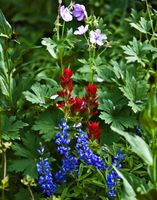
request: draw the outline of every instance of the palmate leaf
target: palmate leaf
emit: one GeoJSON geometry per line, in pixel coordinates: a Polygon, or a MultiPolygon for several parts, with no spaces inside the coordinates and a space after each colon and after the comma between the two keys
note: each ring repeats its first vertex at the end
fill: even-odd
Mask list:
{"type": "Polygon", "coordinates": [[[32,91],[26,91],[22,93],[24,94],[26,99],[32,103],[35,104],[37,104],[46,108],[49,105],[46,105],[46,100],[51,98],[50,97],[54,94],[56,94],[57,88],[58,87],[53,88],[55,87],[51,87],[48,85],[42,85],[39,83],[35,83],[37,84],[34,84],[31,88],[32,91]]]}
{"type": "Polygon", "coordinates": [[[139,41],[134,37],[132,42],[131,40],[129,43],[129,45],[123,46],[122,45],[122,50],[123,48],[124,52],[127,56],[125,57],[127,61],[127,63],[132,63],[136,62],[142,65],[143,66],[145,66],[149,61],[147,57],[147,55],[150,51],[149,49],[149,45],[147,41],[143,42],[143,43],[139,41]]]}
{"type": "Polygon", "coordinates": [[[120,86],[119,88],[123,93],[124,95],[129,101],[128,105],[131,107],[134,112],[135,113],[142,110],[144,107],[146,99],[147,101],[148,95],[147,96],[148,89],[148,85],[146,81],[144,80],[136,80],[134,76],[129,75],[129,73],[127,73],[126,76],[126,84],[124,86],[120,86]]]}
{"type": "Polygon", "coordinates": [[[50,141],[54,138],[57,128],[59,122],[60,124],[60,121],[62,117],[62,113],[58,110],[53,110],[55,111],[47,111],[41,114],[41,115],[35,122],[35,124],[34,124],[32,129],[36,131],[39,131],[39,134],[41,134],[43,139],[46,141],[50,141]]]}
{"type": "Polygon", "coordinates": [[[57,57],[57,44],[50,38],[43,38],[41,44],[42,42],[42,45],[46,46],[46,48],[52,57],[56,59],[57,57]]]}
{"type": "Polygon", "coordinates": [[[23,172],[23,175],[29,175],[34,178],[37,178],[36,164],[36,160],[38,156],[38,154],[37,150],[39,147],[39,142],[38,138],[33,135],[34,134],[26,133],[22,140],[22,144],[16,143],[12,146],[13,151],[14,149],[14,154],[19,157],[20,157],[20,159],[12,160],[9,165],[9,171],[22,172],[23,172]]]}
{"type": "Polygon", "coordinates": [[[21,129],[26,126],[28,125],[20,120],[17,120],[15,116],[13,116],[9,117],[4,115],[2,119],[2,125],[1,129],[2,133],[2,139],[7,140],[11,140],[20,139],[20,129],[21,129]]]}
{"type": "Polygon", "coordinates": [[[149,33],[149,31],[151,27],[151,23],[152,22],[148,21],[142,17],[141,16],[139,23],[135,23],[131,22],[130,25],[137,30],[142,33],[146,33],[144,34],[149,33]]]}
{"type": "MultiPolygon", "coordinates": [[[[112,101],[108,99],[109,100],[104,100],[103,109],[104,111],[101,112],[99,117],[103,120],[106,122],[104,123],[110,124],[112,126],[116,127],[120,129],[124,129],[124,127],[126,128],[130,127],[134,127],[134,126],[136,123],[136,119],[132,116],[128,113],[130,113],[128,109],[129,108],[123,107],[120,105],[114,105],[112,101]]],[[[102,109],[102,106],[99,108],[102,109]]]]}

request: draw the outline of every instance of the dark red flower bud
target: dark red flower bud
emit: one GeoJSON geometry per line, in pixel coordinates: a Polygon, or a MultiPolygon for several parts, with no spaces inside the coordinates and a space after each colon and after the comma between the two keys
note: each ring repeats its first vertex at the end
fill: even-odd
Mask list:
{"type": "Polygon", "coordinates": [[[70,79],[73,74],[72,70],[69,68],[65,68],[64,71],[63,75],[64,74],[63,76],[65,77],[63,78],[70,79]]]}

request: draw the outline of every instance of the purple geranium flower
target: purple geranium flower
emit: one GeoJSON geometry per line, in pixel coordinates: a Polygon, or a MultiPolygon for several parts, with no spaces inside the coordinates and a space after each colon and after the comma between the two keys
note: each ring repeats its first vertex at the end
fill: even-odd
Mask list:
{"type": "Polygon", "coordinates": [[[85,34],[88,29],[88,25],[84,26],[82,25],[79,27],[78,28],[74,33],[76,35],[81,35],[85,34]]]}
{"type": "Polygon", "coordinates": [[[63,20],[67,22],[72,21],[73,18],[71,14],[70,13],[69,9],[63,5],[63,6],[60,7],[60,14],[63,20]]]}
{"type": "Polygon", "coordinates": [[[85,18],[83,17],[87,17],[87,13],[84,5],[76,4],[74,4],[74,8],[73,13],[72,13],[74,17],[76,17],[78,21],[81,21],[85,18]]]}
{"type": "Polygon", "coordinates": [[[99,29],[94,30],[96,31],[90,31],[90,42],[94,44],[94,43],[99,45],[100,46],[104,45],[103,44],[103,40],[106,40],[107,38],[108,37],[104,34],[101,34],[101,30],[99,29]]]}

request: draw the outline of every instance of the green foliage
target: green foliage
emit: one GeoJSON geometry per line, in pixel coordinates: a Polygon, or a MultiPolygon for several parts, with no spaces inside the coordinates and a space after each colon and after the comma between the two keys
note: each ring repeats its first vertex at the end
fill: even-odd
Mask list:
{"type": "Polygon", "coordinates": [[[126,57],[127,63],[134,63],[136,62],[142,65],[143,66],[145,66],[149,61],[147,55],[149,52],[149,46],[148,41],[143,42],[143,43],[139,41],[134,37],[133,36],[133,41],[130,41],[129,44],[130,45],[122,46],[122,50],[123,48],[125,55],[126,53],[126,57]]]}
{"type": "MultiPolygon", "coordinates": [[[[157,78],[156,73],[157,43],[157,20],[156,1],[152,0],[150,6],[148,1],[108,0],[99,0],[78,1],[79,4],[84,4],[88,13],[88,18],[79,22],[74,18],[71,22],[64,22],[58,14],[58,1],[53,0],[34,2],[30,0],[1,0],[0,22],[0,154],[2,154],[0,161],[0,177],[9,177],[9,190],[2,193],[2,199],[33,199],[28,188],[20,183],[21,177],[29,175],[37,180],[36,164],[40,156],[37,151],[40,145],[45,146],[46,155],[51,162],[54,154],[55,161],[52,166],[53,177],[59,167],[61,157],[56,156],[55,134],[61,119],[65,117],[67,121],[72,121],[77,124],[81,121],[83,129],[88,133],[88,123],[94,121],[99,123],[102,131],[100,138],[97,142],[89,139],[92,150],[103,158],[106,165],[111,168],[113,157],[118,148],[122,149],[125,155],[122,165],[122,169],[115,168],[121,179],[116,186],[117,197],[112,199],[133,200],[156,199],[157,193],[156,189],[157,181],[156,168],[157,162],[157,111],[157,78]],[[56,107],[56,102],[62,99],[57,97],[57,93],[60,89],[59,81],[65,67],[70,67],[73,72],[73,97],[83,98],[86,92],[86,87],[90,82],[97,85],[98,108],[99,114],[94,116],[89,119],[81,113],[81,120],[78,113],[72,117],[56,107]],[[100,46],[90,43],[90,31],[99,29],[108,36],[104,45],[100,46]],[[85,35],[75,35],[74,32],[79,26],[87,24],[89,29],[85,35]],[[139,136],[132,134],[136,132],[139,136]]],[[[93,200],[108,200],[106,180],[107,170],[100,172],[84,163],[80,163],[78,177],[68,177],[67,183],[58,188],[55,196],[46,198],[36,186],[31,188],[35,199],[93,200]]],[[[70,1],[66,0],[61,4],[68,6],[70,1]]],[[[70,148],[74,147],[76,141],[72,141],[70,148]]],[[[72,153],[76,156],[76,149],[72,153]]]]}
{"type": "Polygon", "coordinates": [[[146,102],[147,98],[148,86],[146,81],[144,80],[136,80],[134,76],[130,76],[127,72],[126,76],[126,80],[125,78],[126,84],[124,86],[120,87],[120,89],[123,93],[123,94],[129,101],[128,105],[130,106],[135,113],[141,111],[144,107],[144,103],[146,102]]]}
{"type": "Polygon", "coordinates": [[[23,188],[21,189],[20,190],[15,196],[15,200],[28,199],[32,198],[31,197],[28,190],[23,188]]]}
{"type": "Polygon", "coordinates": [[[18,139],[20,139],[20,129],[21,129],[26,126],[29,125],[25,123],[20,120],[18,120],[17,121],[16,116],[13,116],[9,117],[5,115],[4,115],[1,122],[2,124],[1,129],[2,133],[1,138],[7,141],[18,139]]]}
{"type": "Polygon", "coordinates": [[[43,38],[41,42],[42,44],[42,45],[46,46],[46,48],[51,55],[52,57],[56,59],[57,57],[56,52],[57,44],[50,38],[43,38]]]}
{"type": "Polygon", "coordinates": [[[0,37],[3,37],[10,38],[12,33],[12,27],[11,26],[6,19],[1,10],[0,11],[0,37]]]}
{"type": "Polygon", "coordinates": [[[32,128],[33,130],[38,131],[39,131],[39,134],[41,134],[43,139],[46,141],[52,141],[50,140],[54,139],[58,124],[59,123],[61,118],[62,118],[62,113],[57,110],[52,110],[51,112],[49,111],[42,113],[39,118],[35,121],[35,123],[32,128]]]}
{"type": "MultiPolygon", "coordinates": [[[[114,105],[112,101],[110,100],[104,100],[103,108],[104,112],[101,112],[100,117],[101,119],[105,121],[105,123],[110,124],[112,125],[110,126],[114,126],[119,128],[122,129],[125,127],[127,128],[129,127],[133,127],[135,124],[135,118],[131,116],[130,115],[129,111],[127,109],[123,108],[119,105],[114,105]],[[119,114],[120,112],[120,116],[119,114]]],[[[100,110],[102,107],[101,105],[100,110]]]]}
{"type": "Polygon", "coordinates": [[[139,23],[133,23],[133,22],[129,24],[138,31],[142,33],[148,34],[147,33],[149,34],[149,30],[151,29],[151,22],[146,20],[145,18],[141,17],[139,23]]]}
{"type": "Polygon", "coordinates": [[[11,161],[9,165],[9,169],[10,171],[21,172],[24,174],[22,175],[28,175],[34,178],[37,178],[36,164],[38,155],[37,149],[39,148],[39,141],[37,137],[34,134],[30,133],[25,133],[25,135],[22,139],[22,143],[21,144],[17,143],[13,143],[15,144],[12,146],[13,151],[14,149],[14,154],[19,157],[19,159],[13,160],[11,161]]]}
{"type": "Polygon", "coordinates": [[[153,160],[152,153],[147,143],[140,137],[135,135],[136,136],[133,136],[128,133],[118,129],[119,128],[112,127],[112,130],[124,137],[125,137],[125,138],[130,144],[132,148],[132,151],[136,153],[139,157],[143,159],[143,160],[147,165],[151,165],[153,164],[153,160]],[[142,148],[142,152],[141,150],[142,148]]]}
{"type": "Polygon", "coordinates": [[[48,85],[43,85],[45,84],[41,85],[40,83],[35,83],[37,84],[32,85],[31,89],[31,93],[30,91],[23,92],[25,96],[25,98],[29,101],[34,104],[38,104],[38,105],[43,107],[46,108],[48,107],[48,104],[46,104],[50,99],[51,96],[55,94],[56,94],[57,90],[57,88],[51,87],[48,85]]]}

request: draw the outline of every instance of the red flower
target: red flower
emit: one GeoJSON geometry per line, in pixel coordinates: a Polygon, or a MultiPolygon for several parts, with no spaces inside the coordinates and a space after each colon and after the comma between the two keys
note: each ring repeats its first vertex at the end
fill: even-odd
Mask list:
{"type": "Polygon", "coordinates": [[[64,71],[64,75],[63,76],[68,79],[70,79],[73,74],[72,70],[69,68],[65,68],[64,71]]]}
{"type": "Polygon", "coordinates": [[[81,108],[82,110],[83,103],[83,99],[81,99],[77,97],[75,97],[72,107],[71,106],[71,111],[75,113],[78,112],[80,112],[81,108]]]}
{"type": "Polygon", "coordinates": [[[97,86],[94,84],[89,84],[86,89],[86,99],[89,99],[90,97],[94,99],[95,97],[96,99],[97,86]]]}
{"type": "Polygon", "coordinates": [[[65,68],[63,74],[64,75],[60,77],[60,83],[63,89],[67,89],[68,91],[72,92],[73,88],[73,86],[72,82],[71,77],[73,74],[72,70],[69,68],[65,68]]]}
{"type": "Polygon", "coordinates": [[[98,140],[102,131],[99,126],[99,123],[95,122],[90,122],[90,123],[87,128],[88,128],[89,132],[88,136],[89,138],[93,138],[94,136],[94,139],[98,140]]]}

